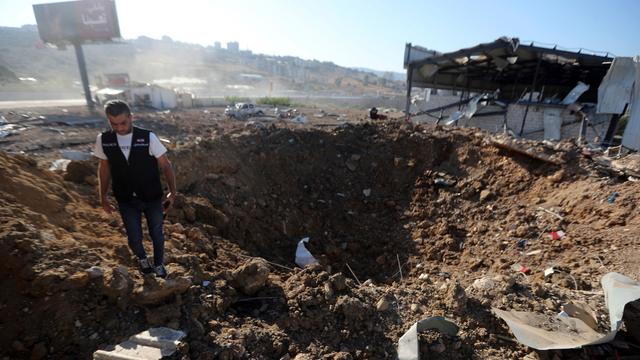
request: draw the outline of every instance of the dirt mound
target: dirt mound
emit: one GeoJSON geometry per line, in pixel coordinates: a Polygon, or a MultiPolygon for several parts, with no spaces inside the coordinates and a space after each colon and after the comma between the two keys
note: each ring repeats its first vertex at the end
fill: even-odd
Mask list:
{"type": "Polygon", "coordinates": [[[341,126],[328,131],[305,128],[251,127],[210,134],[196,144],[171,153],[181,195],[165,221],[168,280],[140,276],[127,245],[120,219],[100,212],[90,177],[96,165],[82,164],[66,177],[40,169],[30,158],[0,153],[0,248],[0,302],[3,312],[0,354],[13,358],[86,358],[95,349],[118,342],[148,327],[163,325],[188,331],[189,357],[205,359],[278,359],[282,358],[367,359],[394,358],[399,337],[415,322],[429,316],[446,316],[461,328],[456,338],[426,332],[421,339],[421,352],[434,358],[521,358],[531,351],[511,341],[507,327],[489,311],[493,307],[557,314],[564,303],[578,300],[603,313],[603,297],[596,292],[601,274],[616,270],[638,279],[638,182],[598,176],[570,143],[555,151],[566,164],[557,165],[495,147],[484,133],[390,123],[341,126]],[[320,263],[300,270],[293,261],[298,240],[310,236],[308,248],[320,263]],[[557,272],[545,277],[542,272],[552,265],[557,272]],[[566,234],[552,239],[550,232],[560,230],[566,234]],[[620,195],[612,202],[606,200],[614,192],[620,195]]]}

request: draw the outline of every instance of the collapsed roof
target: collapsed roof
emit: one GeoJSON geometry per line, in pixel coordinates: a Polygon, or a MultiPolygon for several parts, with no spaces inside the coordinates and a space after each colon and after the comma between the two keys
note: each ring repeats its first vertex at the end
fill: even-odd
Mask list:
{"type": "Polygon", "coordinates": [[[580,81],[591,87],[581,98],[582,101],[596,102],[597,98],[597,89],[614,58],[609,53],[602,55],[580,51],[575,52],[553,48],[540,47],[533,43],[526,45],[521,44],[518,38],[502,37],[490,43],[486,43],[444,54],[407,44],[405,52],[405,66],[408,76],[408,86],[428,88],[463,90],[482,92],[500,90],[500,98],[517,101],[525,91],[544,91],[543,97],[563,97],[580,81]]]}

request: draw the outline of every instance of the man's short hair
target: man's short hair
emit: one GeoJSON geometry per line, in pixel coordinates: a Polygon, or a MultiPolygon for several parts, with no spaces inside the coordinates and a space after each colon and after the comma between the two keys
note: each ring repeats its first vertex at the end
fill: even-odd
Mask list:
{"type": "Polygon", "coordinates": [[[131,115],[131,110],[129,106],[125,101],[116,99],[108,101],[105,105],[104,108],[106,115],[114,117],[124,114],[131,115]]]}

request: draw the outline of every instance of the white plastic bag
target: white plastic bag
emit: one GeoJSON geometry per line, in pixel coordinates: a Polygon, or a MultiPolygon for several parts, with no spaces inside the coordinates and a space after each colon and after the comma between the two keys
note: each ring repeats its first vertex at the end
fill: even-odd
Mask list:
{"type": "Polygon", "coordinates": [[[311,239],[308,237],[306,237],[301,240],[298,243],[296,251],[295,262],[297,265],[303,268],[309,265],[314,264],[318,262],[313,256],[306,248],[304,244],[308,242],[311,239]]]}

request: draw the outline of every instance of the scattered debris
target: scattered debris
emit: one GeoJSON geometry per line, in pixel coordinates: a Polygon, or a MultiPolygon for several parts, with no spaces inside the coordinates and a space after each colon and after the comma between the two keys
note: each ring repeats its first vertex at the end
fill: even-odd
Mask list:
{"type": "Polygon", "coordinates": [[[491,137],[491,144],[499,148],[525,155],[530,157],[536,159],[556,165],[561,165],[565,163],[565,160],[561,157],[563,156],[554,150],[540,145],[540,144],[530,140],[518,139],[514,139],[505,135],[496,135],[491,137]]]}
{"type": "Polygon", "coordinates": [[[449,336],[456,336],[458,332],[458,326],[452,321],[440,316],[434,316],[419,321],[413,324],[400,338],[398,342],[398,360],[419,360],[420,358],[419,340],[418,336],[421,332],[432,329],[438,330],[440,332],[449,336]]]}
{"type": "Polygon", "coordinates": [[[318,263],[318,262],[308,250],[305,246],[305,243],[308,243],[310,239],[309,237],[305,237],[299,241],[297,246],[295,258],[295,263],[299,266],[303,268],[310,265],[318,263]]]}
{"type": "Polygon", "coordinates": [[[556,231],[553,231],[546,235],[551,240],[557,240],[561,239],[566,235],[564,231],[560,230],[556,231]]]}
{"type": "MultiPolygon", "coordinates": [[[[504,320],[520,343],[538,350],[565,349],[570,349],[584,346],[609,342],[614,338],[622,323],[625,305],[640,298],[640,283],[618,273],[609,273],[602,277],[602,285],[609,310],[610,326],[610,333],[602,334],[594,330],[593,323],[589,321],[590,325],[579,318],[570,316],[565,308],[563,316],[552,318],[546,315],[519,311],[505,311],[492,307],[494,314],[504,320]]],[[[579,309],[568,307],[573,314],[581,314],[579,309]]]]}
{"type": "Polygon", "coordinates": [[[610,204],[613,204],[618,196],[619,196],[619,194],[618,192],[614,192],[607,198],[607,202],[610,204]]]}
{"type": "Polygon", "coordinates": [[[71,161],[72,160],[66,159],[56,159],[58,160],[54,160],[49,168],[50,171],[62,171],[62,172],[66,171],[67,167],[71,161]]]}
{"type": "Polygon", "coordinates": [[[88,160],[92,157],[90,153],[83,152],[76,150],[62,150],[61,153],[63,159],[65,159],[77,161],[81,161],[88,160]]]}
{"type": "Polygon", "coordinates": [[[529,274],[531,270],[523,265],[519,263],[518,263],[511,265],[511,269],[517,272],[519,272],[525,274],[529,274]]]}
{"type": "Polygon", "coordinates": [[[549,276],[555,272],[555,269],[552,267],[550,267],[544,270],[544,275],[545,277],[549,276]]]}
{"type": "Polygon", "coordinates": [[[299,115],[295,117],[291,120],[293,123],[300,124],[308,124],[309,122],[308,118],[306,116],[302,115],[299,115]]]}

